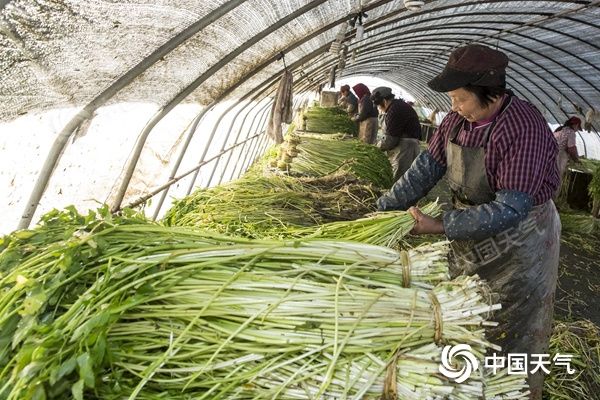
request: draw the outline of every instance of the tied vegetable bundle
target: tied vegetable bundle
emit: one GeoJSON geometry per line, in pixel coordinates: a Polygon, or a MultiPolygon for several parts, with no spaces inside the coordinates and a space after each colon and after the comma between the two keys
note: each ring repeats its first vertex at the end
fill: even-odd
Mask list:
{"type": "Polygon", "coordinates": [[[391,166],[385,154],[374,146],[363,143],[355,139],[344,139],[339,135],[322,135],[318,137],[307,135],[289,135],[280,148],[278,167],[294,175],[317,177],[329,175],[337,171],[343,171],[359,178],[364,179],[381,188],[391,188],[393,178],[391,166]]]}
{"type": "MultiPolygon", "coordinates": [[[[253,242],[188,231],[104,216],[98,220],[58,215],[36,230],[16,233],[2,240],[0,288],[0,397],[10,399],[49,398],[249,398],[301,396],[367,394],[380,391],[383,372],[394,354],[414,349],[440,339],[472,344],[481,353],[487,344],[483,336],[484,314],[496,307],[486,304],[474,278],[440,284],[433,290],[402,288],[405,265],[395,251],[359,243],[315,240],[287,242],[253,242]],[[46,235],[56,219],[62,219],[67,229],[61,234],[46,235]]],[[[397,385],[424,392],[462,391],[434,376],[432,383],[418,374],[398,374],[397,385]]],[[[429,265],[446,262],[438,253],[429,265]]],[[[412,284],[422,279],[411,272],[412,284]]],[[[427,268],[428,262],[412,263],[427,268]]],[[[424,286],[437,283],[428,279],[424,286]]]]}

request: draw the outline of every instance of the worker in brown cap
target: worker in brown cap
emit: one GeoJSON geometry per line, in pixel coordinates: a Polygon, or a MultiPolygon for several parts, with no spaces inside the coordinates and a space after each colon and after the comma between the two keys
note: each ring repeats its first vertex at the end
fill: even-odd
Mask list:
{"type": "Polygon", "coordinates": [[[560,222],[552,197],[558,187],[557,144],[545,119],[533,105],[513,95],[506,87],[506,70],[509,60],[503,52],[478,44],[458,48],[451,53],[443,71],[428,83],[431,89],[448,94],[452,107],[432,137],[427,151],[421,152],[411,167],[377,203],[380,210],[409,210],[415,219],[414,234],[445,234],[451,241],[451,276],[477,274],[486,281],[503,307],[491,319],[499,324],[485,333],[488,340],[501,346],[504,355],[519,353],[528,355],[524,365],[527,370],[532,399],[542,399],[543,371],[528,361],[536,361],[534,354],[547,354],[552,325],[553,301],[557,278],[560,240],[560,222]],[[454,210],[445,212],[441,220],[425,215],[414,205],[433,188],[444,175],[451,191],[454,210]]]}

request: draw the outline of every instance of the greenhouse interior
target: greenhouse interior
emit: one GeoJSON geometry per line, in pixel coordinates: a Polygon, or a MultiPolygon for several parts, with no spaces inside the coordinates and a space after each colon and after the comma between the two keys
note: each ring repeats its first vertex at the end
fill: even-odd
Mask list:
{"type": "Polygon", "coordinates": [[[0,224],[0,400],[47,399],[545,399],[600,399],[600,1],[465,0],[166,0],[0,0],[0,172],[2,220],[0,224]]]}

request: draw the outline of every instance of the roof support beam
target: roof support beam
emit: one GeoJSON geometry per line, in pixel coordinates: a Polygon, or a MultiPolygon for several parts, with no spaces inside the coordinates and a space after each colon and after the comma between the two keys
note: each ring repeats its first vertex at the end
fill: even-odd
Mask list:
{"type": "Polygon", "coordinates": [[[29,226],[53,172],[60,159],[69,139],[83,122],[93,117],[94,112],[120,90],[128,85],[137,77],[162,58],[191,37],[245,1],[246,0],[230,0],[185,29],[153,52],[122,76],[85,106],[71,119],[57,136],[44,163],[18,225],[18,229],[23,229],[29,226]]]}
{"type": "Polygon", "coordinates": [[[183,90],[176,95],[165,105],[161,109],[147,124],[139,135],[131,157],[128,161],[124,175],[111,208],[112,211],[119,209],[136,167],[145,143],[149,135],[153,129],[171,110],[215,73],[253,45],[293,20],[327,1],[328,0],[314,0],[276,22],[239,46],[204,72],[183,90]]]}

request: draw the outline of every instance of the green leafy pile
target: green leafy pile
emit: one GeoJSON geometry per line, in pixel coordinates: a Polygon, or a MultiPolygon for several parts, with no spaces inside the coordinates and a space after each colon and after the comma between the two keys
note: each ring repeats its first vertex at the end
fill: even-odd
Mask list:
{"type": "MultiPolygon", "coordinates": [[[[457,385],[440,376],[436,368],[441,350],[434,342],[467,343],[479,357],[491,346],[484,338],[485,316],[498,306],[489,304],[476,276],[443,283],[445,275],[426,273],[446,262],[444,252],[424,250],[401,257],[391,249],[353,242],[320,240],[254,241],[228,238],[211,233],[155,225],[136,215],[111,217],[106,210],[83,218],[72,211],[54,213],[34,230],[16,232],[3,238],[0,257],[0,399],[193,399],[318,398],[325,396],[362,398],[394,393],[399,397],[440,395],[473,400],[491,389],[482,376],[475,376],[468,385],[457,385]]],[[[500,393],[522,389],[522,380],[509,386],[495,386],[500,393]]]]}
{"type": "Polygon", "coordinates": [[[323,107],[311,107],[304,112],[303,117],[306,122],[306,131],[317,133],[343,133],[356,136],[358,132],[357,124],[353,121],[350,118],[346,112],[336,107],[327,108],[323,107]]]}

